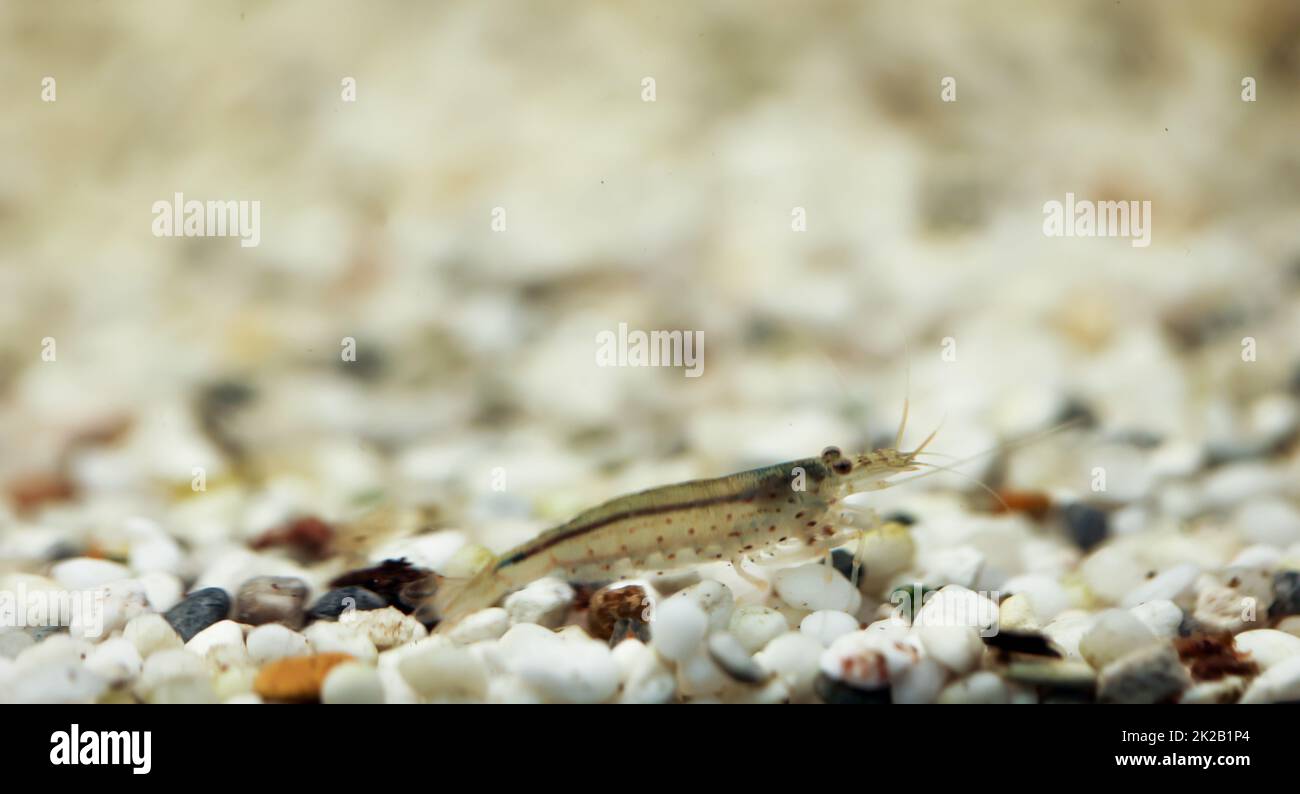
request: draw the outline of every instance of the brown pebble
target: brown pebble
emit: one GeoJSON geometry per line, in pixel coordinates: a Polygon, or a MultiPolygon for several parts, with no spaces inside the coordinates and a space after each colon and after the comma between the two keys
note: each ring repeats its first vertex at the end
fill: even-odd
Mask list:
{"type": "Polygon", "coordinates": [[[600,589],[591,596],[587,620],[589,633],[594,637],[605,640],[611,639],[614,629],[615,623],[620,620],[640,622],[647,602],[646,591],[638,585],[612,585],[600,589]]]}
{"type": "Polygon", "coordinates": [[[316,517],[304,516],[293,520],[283,525],[269,529],[251,542],[251,547],[258,550],[277,547],[286,548],[296,557],[305,561],[321,561],[332,555],[335,531],[331,525],[316,517]]]}
{"type": "Polygon", "coordinates": [[[10,500],[19,513],[34,510],[48,503],[67,501],[76,496],[76,488],[71,480],[58,474],[37,473],[24,476],[11,482],[8,488],[10,500]]]}
{"type": "Polygon", "coordinates": [[[343,653],[324,653],[312,656],[289,657],[270,662],[259,670],[254,683],[255,692],[266,700],[294,702],[310,702],[318,700],[322,685],[330,670],[337,665],[354,659],[351,655],[343,653]]]}
{"type": "Polygon", "coordinates": [[[1190,668],[1193,678],[1197,681],[1214,681],[1229,676],[1253,676],[1259,673],[1258,665],[1249,656],[1236,650],[1234,639],[1230,633],[1200,633],[1174,639],[1174,644],[1181,661],[1190,668]]]}
{"type": "Polygon", "coordinates": [[[1002,503],[995,505],[995,512],[1018,512],[1025,513],[1036,519],[1040,519],[1047,514],[1051,507],[1051,499],[1047,493],[1034,491],[1019,491],[1003,489],[996,492],[1002,503]]]}

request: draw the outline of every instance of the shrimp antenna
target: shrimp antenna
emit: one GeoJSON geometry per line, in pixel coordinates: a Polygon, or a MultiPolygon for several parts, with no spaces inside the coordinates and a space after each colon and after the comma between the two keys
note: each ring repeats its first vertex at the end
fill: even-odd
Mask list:
{"type": "MultiPolygon", "coordinates": [[[[1076,417],[1039,432],[1017,439],[999,444],[955,462],[949,466],[943,467],[919,461],[915,463],[934,469],[929,472],[895,481],[891,484],[900,485],[915,480],[925,478],[944,471],[961,474],[954,470],[958,467],[993,453],[1003,452],[1029,445],[1085,422],[1088,417],[1076,417]]],[[[929,442],[928,440],[910,455],[915,455],[920,453],[929,442]]]]}
{"type": "Polygon", "coordinates": [[[899,329],[903,337],[905,357],[905,392],[901,417],[893,449],[900,449],[909,414],[910,400],[911,366],[910,345],[905,328],[900,321],[899,329]]]}

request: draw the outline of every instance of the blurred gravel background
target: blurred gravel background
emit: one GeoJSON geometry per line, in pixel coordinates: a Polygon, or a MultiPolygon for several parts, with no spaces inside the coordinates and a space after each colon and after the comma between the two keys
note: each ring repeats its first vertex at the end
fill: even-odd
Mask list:
{"type": "MultiPolygon", "coordinates": [[[[1086,410],[1097,419],[1095,433],[1057,436],[1016,457],[1009,471],[970,469],[1016,488],[1084,495],[1095,466],[1109,467],[1108,507],[1123,507],[1138,532],[1207,518],[1226,523],[1264,485],[1293,511],[1298,469],[1292,447],[1300,355],[1300,7],[1292,2],[830,3],[348,3],[344,2],[3,4],[0,15],[0,477],[11,491],[0,535],[0,566],[33,569],[57,544],[113,549],[126,516],[151,516],[187,545],[182,579],[192,582],[227,545],[304,512],[337,521],[381,500],[413,506],[499,550],[593,502],[642,487],[813,454],[830,443],[856,448],[893,431],[910,365],[914,442],[945,420],[934,449],[964,456],[1086,410]],[[154,238],[151,205],[179,191],[188,198],[261,201],[261,246],[242,249],[235,239],[154,238]],[[1152,244],[1043,236],[1043,204],[1066,195],[1153,202],[1152,244]],[[706,375],[691,380],[678,369],[599,369],[595,335],[618,327],[703,330],[706,375]],[[1256,466],[1218,493],[1191,476],[1205,461],[1256,466]],[[42,77],[57,78],[57,102],[40,101],[42,77]],[[190,493],[194,466],[207,471],[208,492],[190,493]],[[957,102],[939,101],[943,77],[956,78],[957,102]],[[1240,100],[1244,76],[1257,79],[1258,102],[1240,100]],[[342,338],[356,339],[358,361],[340,362],[342,338]],[[356,78],[357,101],[340,101],[342,78],[356,78]],[[806,208],[807,232],[791,231],[792,208],[806,208]],[[1242,338],[1256,339],[1257,361],[1242,361],[1242,338]],[[506,208],[507,231],[490,228],[494,207],[506,208]],[[41,360],[44,338],[57,340],[57,361],[41,360]],[[656,102],[641,101],[643,78],[655,79],[656,102]],[[509,478],[505,493],[490,488],[498,466],[509,478]],[[955,341],[957,360],[941,359],[944,338],[955,341]]],[[[1234,534],[1214,556],[1220,564],[1252,539],[1234,534]]]]}

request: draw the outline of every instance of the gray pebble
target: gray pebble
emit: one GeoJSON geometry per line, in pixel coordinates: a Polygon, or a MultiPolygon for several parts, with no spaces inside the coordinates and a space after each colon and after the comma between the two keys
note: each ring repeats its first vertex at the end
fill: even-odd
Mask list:
{"type": "Polygon", "coordinates": [[[1090,550],[1105,540],[1109,533],[1107,515],[1099,509],[1083,502],[1076,502],[1067,506],[1064,511],[1064,517],[1067,533],[1074,544],[1084,551],[1090,550]]]}
{"type": "Polygon", "coordinates": [[[734,636],[726,632],[716,632],[707,638],[707,648],[709,656],[730,678],[743,683],[759,683],[769,676],[763,669],[750,655],[734,636]]]}
{"type": "Polygon", "coordinates": [[[1149,704],[1170,701],[1192,685],[1191,677],[1183,666],[1175,649],[1170,645],[1154,645],[1131,653],[1107,665],[1101,672],[1098,682],[1098,697],[1101,702],[1116,703],[1149,704]]]}
{"type": "Polygon", "coordinates": [[[388,605],[384,598],[370,590],[359,586],[348,586],[327,591],[308,609],[307,614],[316,619],[335,620],[345,609],[368,610],[382,609],[388,605]]]}
{"type": "Polygon", "coordinates": [[[1300,571],[1283,571],[1276,574],[1273,578],[1272,586],[1273,592],[1273,601],[1269,611],[1270,617],[1280,617],[1300,614],[1300,571]]]}
{"type": "Polygon", "coordinates": [[[295,629],[302,627],[304,620],[303,609],[308,593],[308,585],[300,579],[292,577],[261,576],[248,580],[239,589],[235,602],[235,621],[251,625],[261,625],[269,623],[280,623],[295,629]]]}
{"type": "Polygon", "coordinates": [[[231,598],[224,589],[217,587],[209,587],[190,593],[186,598],[166,612],[164,617],[182,639],[187,642],[195,635],[212,624],[227,618],[231,609],[231,598]]]}

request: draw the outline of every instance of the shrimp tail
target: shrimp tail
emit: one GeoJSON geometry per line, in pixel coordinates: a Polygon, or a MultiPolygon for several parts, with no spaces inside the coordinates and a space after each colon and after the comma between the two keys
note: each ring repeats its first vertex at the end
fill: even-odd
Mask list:
{"type": "Polygon", "coordinates": [[[438,624],[437,631],[442,632],[454,625],[467,615],[479,610],[492,606],[510,591],[511,585],[495,569],[495,564],[490,564],[471,577],[439,577],[436,592],[417,609],[417,618],[427,625],[438,624]]]}

